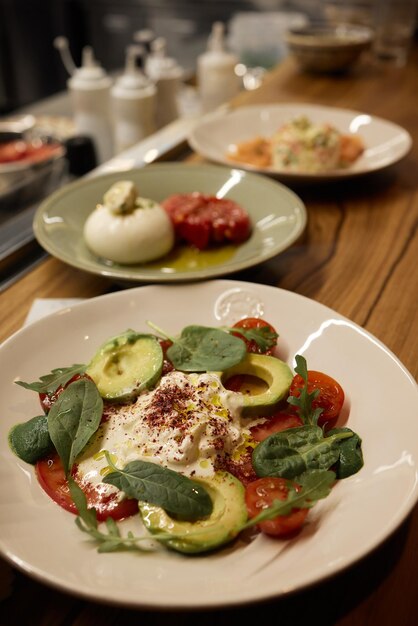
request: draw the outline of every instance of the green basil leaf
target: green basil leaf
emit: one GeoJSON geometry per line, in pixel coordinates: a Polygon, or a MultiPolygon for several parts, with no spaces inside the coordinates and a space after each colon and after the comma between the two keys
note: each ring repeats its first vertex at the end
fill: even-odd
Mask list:
{"type": "Polygon", "coordinates": [[[346,439],[339,440],[340,455],[336,467],[337,478],[342,479],[346,478],[358,472],[363,467],[364,463],[362,448],[362,441],[358,434],[346,427],[342,428],[335,428],[328,431],[326,437],[341,433],[352,433],[352,436],[346,439]]]}
{"type": "Polygon", "coordinates": [[[213,505],[210,496],[201,484],[172,470],[160,466],[154,463],[141,461],[132,461],[123,470],[117,469],[104,477],[103,482],[112,484],[125,493],[127,497],[150,503],[161,507],[171,514],[183,519],[191,521],[206,517],[212,513],[213,505]]]}
{"type": "Polygon", "coordinates": [[[221,330],[202,326],[192,325],[184,328],[180,336],[167,351],[167,355],[175,368],[181,371],[199,372],[208,371],[223,371],[242,361],[246,354],[246,346],[242,340],[221,330]]]}
{"type": "Polygon", "coordinates": [[[93,381],[85,378],[71,383],[59,396],[48,413],[48,428],[51,439],[61,459],[66,475],[70,471],[75,459],[81,452],[91,437],[96,431],[100,423],[103,410],[103,401],[93,381]]]}
{"type": "Polygon", "coordinates": [[[306,425],[301,427],[291,429],[273,434],[268,437],[255,448],[252,457],[253,466],[258,476],[262,477],[269,476],[288,478],[294,478],[306,471],[315,469],[326,470],[338,461],[340,453],[338,442],[339,438],[351,437],[350,433],[340,433],[324,438],[322,428],[306,425]]]}
{"type": "Polygon", "coordinates": [[[76,364],[65,368],[56,368],[49,374],[40,376],[40,381],[29,383],[21,381],[14,381],[19,385],[27,389],[40,393],[52,393],[56,391],[59,386],[63,386],[76,374],[84,373],[86,366],[82,364],[76,364]]]}

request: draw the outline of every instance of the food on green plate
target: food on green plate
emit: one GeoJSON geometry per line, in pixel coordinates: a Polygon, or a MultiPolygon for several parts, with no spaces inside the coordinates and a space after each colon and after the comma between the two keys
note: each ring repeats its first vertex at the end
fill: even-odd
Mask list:
{"type": "Polygon", "coordinates": [[[364,151],[364,142],[358,135],[342,133],[329,123],[313,122],[304,116],[300,116],[282,125],[272,137],[256,137],[247,141],[239,143],[226,154],[232,160],[253,165],[257,167],[269,167],[279,171],[315,173],[321,173],[343,168],[348,166],[355,162],[364,151]]]}
{"type": "Polygon", "coordinates": [[[10,448],[22,461],[33,464],[40,486],[60,506],[77,515],[77,526],[95,540],[100,552],[155,549],[158,544],[185,554],[209,552],[235,540],[249,527],[272,536],[285,537],[300,530],[315,502],[327,496],[336,482],[360,471],[363,463],[360,437],[347,427],[336,427],[345,396],[341,386],[329,376],[308,370],[305,358],[296,354],[295,374],[276,354],[277,333],[271,324],[258,318],[246,318],[229,327],[186,326],[179,335],[170,335],[149,321],[150,334],[128,330],[104,342],[87,366],[80,364],[58,368],[31,383],[16,381],[20,386],[38,393],[45,414],[13,427],[9,435],[10,448]],[[123,518],[136,516],[138,533],[124,532],[123,518]]]}
{"type": "Polygon", "coordinates": [[[134,183],[128,180],[121,180],[114,184],[104,195],[103,200],[88,217],[83,228],[84,239],[91,252],[103,259],[121,264],[141,264],[157,260],[167,255],[175,245],[194,247],[198,252],[228,244],[240,244],[247,240],[251,233],[251,221],[245,209],[231,199],[207,195],[197,192],[171,195],[160,204],[152,200],[140,197],[134,183]]]}
{"type": "Polygon", "coordinates": [[[103,200],[87,218],[83,231],[86,244],[91,251],[99,257],[121,264],[130,264],[143,263],[157,259],[167,254],[172,248],[174,244],[174,231],[171,221],[160,204],[150,199],[140,197],[136,188],[132,181],[123,180],[116,183],[105,193],[103,200]]]}
{"type": "Polygon", "coordinates": [[[178,242],[184,242],[200,250],[229,243],[238,244],[242,243],[248,239],[251,233],[251,224],[249,216],[242,206],[229,198],[218,198],[212,195],[207,195],[197,192],[180,194],[171,195],[163,201],[162,205],[172,220],[178,242]]]}

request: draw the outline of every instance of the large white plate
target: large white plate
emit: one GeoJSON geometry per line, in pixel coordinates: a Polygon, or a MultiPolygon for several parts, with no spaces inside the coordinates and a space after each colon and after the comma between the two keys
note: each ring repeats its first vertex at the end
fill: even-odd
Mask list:
{"type": "Polygon", "coordinates": [[[177,163],[160,163],[141,168],[84,179],[66,186],[53,194],[40,205],[34,219],[34,232],[38,241],[50,254],[77,268],[117,280],[137,282],[182,282],[219,277],[251,267],[273,257],[289,247],[302,233],[306,224],[307,216],[304,204],[294,192],[279,183],[264,176],[255,175],[242,170],[209,165],[197,165],[177,163]],[[172,194],[199,191],[205,194],[231,199],[239,203],[248,212],[253,229],[248,240],[237,246],[216,248],[202,253],[176,256],[180,249],[176,247],[172,253],[149,264],[120,265],[100,259],[91,253],[84,242],[83,230],[86,219],[112,184],[121,179],[133,180],[142,195],[160,202],[172,194]]]}
{"type": "Polygon", "coordinates": [[[222,115],[212,117],[194,127],[187,138],[192,148],[206,158],[215,162],[272,175],[284,181],[323,181],[347,178],[380,170],[398,161],[406,155],[411,148],[412,140],[408,132],[399,126],[386,120],[357,111],[310,104],[291,103],[286,104],[242,107],[222,115]],[[231,160],[226,156],[228,151],[238,143],[258,136],[271,137],[281,125],[301,115],[306,116],[314,122],[325,122],[334,125],[340,132],[360,134],[364,141],[366,148],[363,154],[352,166],[323,173],[290,172],[269,167],[260,168],[231,160]]]}
{"type": "Polygon", "coordinates": [[[376,339],[350,321],[318,303],[284,290],[244,282],[219,280],[188,285],[149,286],[127,290],[90,300],[52,315],[25,328],[4,343],[0,349],[1,361],[6,364],[0,382],[2,478],[0,484],[0,548],[3,555],[24,572],[48,584],[87,598],[138,607],[208,607],[232,605],[285,595],[332,576],[372,550],[394,531],[409,513],[417,500],[418,422],[417,418],[418,396],[416,383],[395,356],[376,339]],[[291,363],[296,353],[304,354],[311,368],[327,372],[342,382],[347,398],[345,411],[349,426],[363,437],[365,465],[359,473],[339,483],[328,498],[315,506],[308,516],[309,522],[298,537],[290,541],[271,540],[260,535],[251,543],[238,542],[213,555],[189,557],[166,551],[144,555],[135,553],[98,554],[95,548],[75,526],[74,517],[52,502],[37,484],[32,467],[20,462],[8,449],[7,436],[10,426],[40,413],[36,395],[12,383],[15,378],[31,381],[55,367],[87,361],[103,340],[129,327],[148,331],[145,321],[149,320],[174,333],[191,322],[216,325],[229,324],[247,314],[262,315],[277,327],[280,334],[280,356],[291,363]]]}

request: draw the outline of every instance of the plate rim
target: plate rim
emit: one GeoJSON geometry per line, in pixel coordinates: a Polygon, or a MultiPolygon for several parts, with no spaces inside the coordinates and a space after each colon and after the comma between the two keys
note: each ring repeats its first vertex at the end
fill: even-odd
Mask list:
{"type": "MultiPolygon", "coordinates": [[[[13,565],[33,578],[41,582],[64,592],[71,593],[76,596],[106,604],[143,609],[165,610],[217,608],[242,606],[266,600],[276,599],[289,596],[326,581],[333,576],[340,574],[367,556],[391,536],[408,516],[416,504],[418,496],[418,484],[416,484],[408,499],[404,499],[400,510],[397,515],[392,517],[389,527],[383,529],[360,555],[356,555],[344,563],[334,567],[304,584],[276,594],[258,595],[247,600],[237,599],[219,603],[214,602],[204,603],[172,603],[164,604],[140,602],[132,600],[130,602],[119,599],[105,598],[99,593],[93,594],[76,586],[56,581],[51,573],[46,575],[41,571],[30,569],[30,565],[16,560],[10,552],[3,549],[3,540],[0,540],[0,548],[2,556],[13,565]]],[[[300,302],[307,301],[323,314],[331,314],[342,320],[349,321],[352,326],[359,330],[382,349],[386,355],[392,359],[403,374],[418,391],[418,386],[412,375],[400,360],[382,341],[359,325],[330,307],[308,297],[286,289],[250,282],[225,279],[209,281],[224,289],[232,289],[238,287],[254,288],[263,292],[281,292],[284,297],[300,302]]],[[[111,299],[123,299],[129,293],[142,291],[175,289],[177,286],[183,289],[204,288],[202,282],[188,285],[148,285],[100,295],[70,306],[65,309],[71,315],[72,310],[98,306],[96,304],[111,299]]],[[[18,330],[6,340],[0,344],[0,351],[5,345],[14,342],[17,336],[33,332],[34,328],[47,324],[48,320],[60,316],[60,311],[56,311],[33,323],[18,330]]]]}
{"type": "Polygon", "coordinates": [[[399,162],[409,154],[412,148],[413,142],[411,134],[404,128],[398,124],[384,118],[354,109],[304,102],[283,102],[279,103],[269,103],[262,105],[251,104],[219,112],[217,115],[208,116],[206,121],[196,123],[188,133],[187,140],[194,151],[213,163],[235,166],[250,172],[262,174],[286,182],[293,183],[302,182],[319,183],[329,181],[339,181],[366,175],[383,170],[399,162]],[[294,108],[302,108],[314,109],[326,112],[338,112],[353,116],[368,115],[372,120],[386,125],[401,133],[405,139],[405,145],[402,154],[384,165],[354,171],[349,169],[334,170],[327,172],[310,173],[306,172],[292,172],[284,170],[278,170],[271,167],[261,168],[248,164],[213,158],[208,152],[202,151],[200,142],[196,140],[195,134],[199,129],[231,116],[238,115],[240,111],[294,108]]]}
{"type": "Polygon", "coordinates": [[[154,282],[163,284],[182,283],[212,279],[241,271],[260,264],[276,256],[291,246],[303,233],[307,225],[308,217],[306,205],[297,193],[281,182],[268,177],[256,172],[249,172],[241,168],[224,166],[220,164],[162,162],[150,164],[144,167],[137,167],[127,170],[115,171],[95,176],[89,176],[65,185],[53,193],[41,202],[35,213],[33,220],[33,230],[36,240],[48,253],[71,266],[89,273],[116,280],[140,283],[154,282]],[[181,272],[177,274],[166,274],[153,270],[148,272],[143,270],[133,271],[130,265],[114,268],[103,263],[99,268],[85,264],[83,261],[66,254],[61,253],[57,246],[51,245],[50,238],[45,236],[42,227],[42,217],[52,203],[69,193],[80,189],[99,179],[103,180],[126,176],[133,172],[140,175],[142,172],[184,169],[185,167],[197,170],[210,171],[215,173],[228,172],[239,172],[242,178],[270,187],[275,186],[295,202],[298,208],[298,219],[291,235],[282,245],[277,246],[255,259],[250,259],[212,266],[192,272],[181,272]]]}

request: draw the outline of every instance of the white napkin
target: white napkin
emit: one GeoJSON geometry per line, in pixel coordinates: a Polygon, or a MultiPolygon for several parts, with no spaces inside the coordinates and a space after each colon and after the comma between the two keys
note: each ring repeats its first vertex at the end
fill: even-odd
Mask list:
{"type": "Polygon", "coordinates": [[[54,299],[45,299],[39,298],[34,300],[31,308],[24,323],[26,325],[38,320],[47,315],[54,312],[83,301],[83,298],[54,299]]]}

